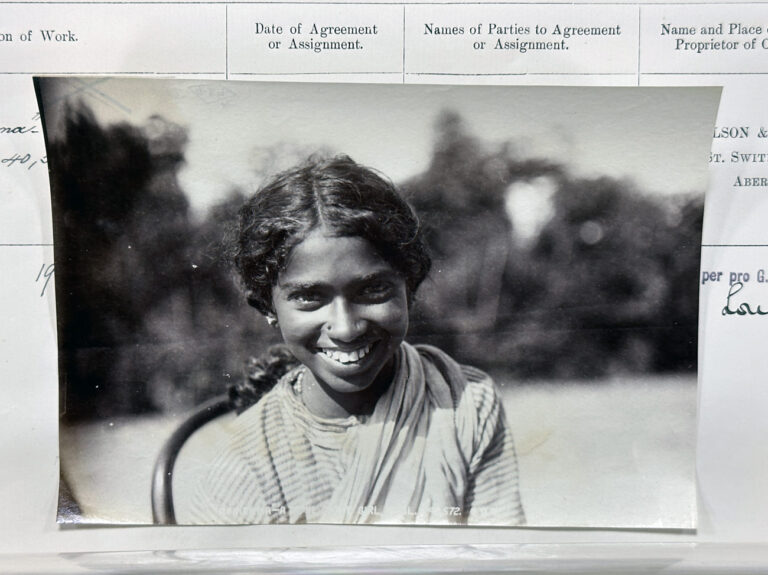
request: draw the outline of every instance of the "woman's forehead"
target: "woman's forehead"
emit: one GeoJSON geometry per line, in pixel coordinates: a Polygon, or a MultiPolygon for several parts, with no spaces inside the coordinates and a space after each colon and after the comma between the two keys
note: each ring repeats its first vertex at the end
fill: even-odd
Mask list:
{"type": "Polygon", "coordinates": [[[396,270],[380,255],[368,240],[359,236],[339,236],[320,228],[314,228],[292,250],[285,267],[278,276],[278,284],[284,286],[288,284],[305,285],[335,283],[347,281],[357,281],[371,276],[393,274],[397,274],[396,270]]]}

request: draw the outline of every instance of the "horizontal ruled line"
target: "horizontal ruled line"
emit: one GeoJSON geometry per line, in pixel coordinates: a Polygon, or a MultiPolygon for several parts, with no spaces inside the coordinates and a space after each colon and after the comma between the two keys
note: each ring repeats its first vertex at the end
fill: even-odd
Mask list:
{"type": "Polygon", "coordinates": [[[633,72],[621,73],[593,73],[585,72],[581,73],[577,72],[520,72],[516,73],[512,72],[508,73],[459,73],[437,72],[405,72],[406,76],[629,76],[634,77],[637,75],[633,72]]]}
{"type": "Polygon", "coordinates": [[[225,76],[225,72],[165,72],[139,72],[117,71],[91,72],[79,72],[63,71],[34,71],[16,72],[0,71],[0,75],[56,75],[54,76],[65,75],[92,76],[117,75],[204,75],[208,75],[212,76],[217,75],[225,76]]]}
{"type": "Polygon", "coordinates": [[[241,75],[250,76],[287,76],[310,75],[399,75],[403,73],[399,71],[395,72],[327,72],[320,71],[316,72],[236,72],[230,71],[228,75],[233,76],[241,75]]]}
{"type": "MultiPolygon", "coordinates": [[[[158,72],[115,71],[85,72],[79,72],[56,70],[50,71],[0,71],[0,75],[51,75],[55,76],[64,75],[93,76],[116,75],[176,76],[187,75],[226,76],[227,72],[184,72],[180,71],[158,72]]],[[[535,76],[628,76],[635,77],[639,75],[634,72],[595,73],[591,72],[531,72],[505,73],[417,72],[405,72],[405,76],[535,76]]],[[[229,75],[271,75],[275,76],[288,75],[402,75],[403,71],[358,71],[330,72],[326,71],[304,72],[235,72],[229,71],[229,75]]],[[[667,72],[641,73],[639,76],[754,76],[768,75],[768,71],[764,72],[667,72]]]]}
{"type": "Polygon", "coordinates": [[[764,75],[768,74],[768,71],[764,72],[641,72],[640,75],[643,76],[674,75],[681,76],[697,76],[706,75],[710,76],[715,75],[727,75],[731,76],[752,75],[764,75]]]}

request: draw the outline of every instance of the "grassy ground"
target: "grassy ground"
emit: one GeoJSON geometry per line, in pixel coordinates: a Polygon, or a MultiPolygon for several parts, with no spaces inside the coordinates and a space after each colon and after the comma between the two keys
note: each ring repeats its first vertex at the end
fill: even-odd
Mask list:
{"type": "MultiPolygon", "coordinates": [[[[695,484],[696,378],[654,377],[587,383],[581,382],[514,385],[501,383],[506,414],[515,436],[520,466],[521,491],[529,525],[597,527],[691,527],[695,525],[695,484]]],[[[178,417],[143,417],[72,426],[61,430],[61,468],[86,521],[118,523],[151,523],[149,497],[152,465],[162,443],[178,423],[178,417]]],[[[220,425],[193,438],[187,449],[200,457],[180,457],[178,474],[195,474],[223,434],[220,425]]]]}

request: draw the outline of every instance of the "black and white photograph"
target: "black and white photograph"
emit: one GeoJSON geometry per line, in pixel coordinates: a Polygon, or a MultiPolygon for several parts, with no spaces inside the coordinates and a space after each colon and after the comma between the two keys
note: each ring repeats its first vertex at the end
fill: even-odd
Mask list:
{"type": "Polygon", "coordinates": [[[699,266],[709,153],[719,89],[459,86],[188,81],[67,76],[35,79],[45,131],[53,213],[56,311],[59,359],[60,524],[370,524],[695,530],[699,266]]]}

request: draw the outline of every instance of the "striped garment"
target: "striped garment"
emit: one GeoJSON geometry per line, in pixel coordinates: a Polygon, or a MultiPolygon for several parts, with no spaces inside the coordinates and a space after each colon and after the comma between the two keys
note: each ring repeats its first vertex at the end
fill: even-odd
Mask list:
{"type": "Polygon", "coordinates": [[[525,520],[519,494],[518,473],[514,442],[492,379],[480,370],[458,364],[435,347],[402,345],[398,353],[395,379],[369,416],[328,419],[316,417],[306,408],[293,386],[302,367],[287,374],[261,401],[233,420],[230,437],[197,487],[195,498],[184,506],[191,514],[179,517],[182,522],[200,524],[299,523],[409,523],[523,525],[525,520]]]}

